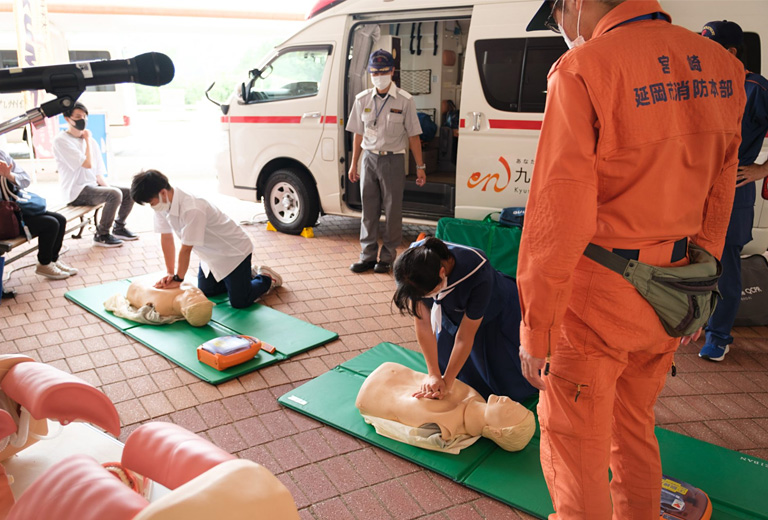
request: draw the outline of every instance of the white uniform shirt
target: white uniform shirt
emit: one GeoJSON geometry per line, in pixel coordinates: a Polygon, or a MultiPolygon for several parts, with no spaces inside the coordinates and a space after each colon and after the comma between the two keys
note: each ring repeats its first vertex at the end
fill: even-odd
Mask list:
{"type": "Polygon", "coordinates": [[[249,236],[241,227],[209,202],[187,193],[178,188],[174,188],[170,209],[167,213],[155,212],[154,228],[156,232],[163,234],[174,233],[179,237],[182,245],[193,246],[195,252],[201,261],[200,266],[206,276],[212,273],[217,283],[228,275],[254,250],[249,236]]]}
{"type": "Polygon", "coordinates": [[[368,150],[403,153],[409,146],[408,138],[421,134],[421,128],[416,107],[412,96],[406,91],[399,88],[393,83],[384,99],[378,95],[376,88],[366,90],[357,95],[348,119],[346,130],[353,133],[363,135],[362,150],[368,150]]]}
{"type": "Polygon", "coordinates": [[[106,176],[106,169],[99,146],[94,139],[90,136],[91,168],[85,168],[81,165],[86,159],[86,148],[84,139],[72,136],[69,132],[60,132],[53,141],[53,151],[59,174],[60,183],[64,200],[69,203],[75,200],[86,186],[98,186],[97,175],[106,176]]]}

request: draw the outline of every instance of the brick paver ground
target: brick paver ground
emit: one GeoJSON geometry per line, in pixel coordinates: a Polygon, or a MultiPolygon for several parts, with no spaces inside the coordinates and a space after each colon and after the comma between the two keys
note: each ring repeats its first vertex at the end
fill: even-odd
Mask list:
{"type": "MultiPolygon", "coordinates": [[[[274,268],[284,276],[285,285],[264,302],[276,309],[339,333],[339,340],[219,386],[209,386],[62,297],[66,291],[164,269],[158,239],[149,232],[149,210],[135,211],[141,239],[117,249],[92,248],[89,240],[65,240],[69,250],[62,259],[82,272],[64,281],[47,281],[34,274],[34,268],[18,269],[5,284],[18,292],[17,298],[0,304],[1,353],[23,353],[84,378],[105,392],[117,406],[122,424],[121,440],[147,421],[171,421],[198,433],[232,453],[259,462],[276,474],[292,493],[303,519],[506,519],[533,518],[276,404],[276,397],[385,340],[417,350],[411,319],[402,317],[389,305],[394,284],[390,275],[349,273],[348,265],[357,258],[359,220],[324,216],[315,229],[316,238],[308,239],[265,231],[264,225],[246,227],[255,242],[255,259],[274,268]]],[[[768,328],[737,329],[737,338],[724,362],[715,364],[697,358],[699,344],[682,347],[677,356],[678,377],[669,378],[657,408],[657,423],[663,427],[754,456],[768,459],[768,328]]],[[[406,227],[405,244],[429,228],[406,227]]],[[[33,262],[31,258],[7,266],[7,271],[33,262]]]]}

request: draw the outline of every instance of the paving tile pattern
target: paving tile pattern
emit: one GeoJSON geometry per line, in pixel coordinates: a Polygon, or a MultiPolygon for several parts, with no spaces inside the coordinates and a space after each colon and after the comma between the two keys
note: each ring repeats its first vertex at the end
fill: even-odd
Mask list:
{"type": "MultiPolygon", "coordinates": [[[[141,232],[141,239],[116,249],[91,248],[90,236],[81,241],[66,239],[69,250],[62,259],[80,269],[80,274],[63,281],[48,281],[35,275],[31,257],[6,267],[6,271],[17,269],[5,285],[18,291],[17,298],[0,304],[0,353],[23,353],[72,373],[99,387],[116,405],[122,424],[121,440],[147,421],[170,421],[198,433],[233,454],[262,463],[290,489],[304,519],[529,519],[534,518],[278,405],[275,399],[284,393],[384,340],[417,350],[411,319],[400,316],[390,304],[393,288],[391,274],[351,274],[347,266],[358,258],[359,220],[324,216],[314,230],[317,238],[309,239],[266,231],[264,224],[246,227],[256,245],[255,260],[275,268],[284,278],[284,287],[267,297],[265,303],[276,309],[339,333],[339,340],[219,386],[209,386],[62,297],[67,291],[164,269],[158,239],[150,232],[141,232]]],[[[669,379],[656,408],[658,425],[753,456],[768,458],[768,328],[738,329],[732,350],[723,363],[708,363],[697,358],[699,343],[682,347],[677,356],[678,375],[669,379]]],[[[435,228],[406,226],[403,244],[407,245],[421,231],[431,231],[435,228]]],[[[145,209],[142,223],[150,216],[145,209]]]]}

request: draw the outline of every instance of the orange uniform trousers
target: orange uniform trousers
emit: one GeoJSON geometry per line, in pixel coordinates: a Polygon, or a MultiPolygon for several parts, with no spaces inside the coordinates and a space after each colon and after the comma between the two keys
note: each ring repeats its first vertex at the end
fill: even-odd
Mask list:
{"type": "MultiPolygon", "coordinates": [[[[560,335],[551,354],[549,372],[544,378],[547,389],[541,393],[538,411],[541,428],[541,463],[556,512],[549,520],[658,520],[660,510],[660,484],[662,476],[658,444],[654,432],[654,406],[670,371],[679,340],[668,337],[655,313],[634,287],[619,275],[584,257],[580,261],[573,275],[573,290],[560,335]],[[609,485],[608,465],[613,475],[609,485]]],[[[671,243],[641,252],[641,261],[661,266],[686,264],[688,259],[670,265],[671,243]]]]}

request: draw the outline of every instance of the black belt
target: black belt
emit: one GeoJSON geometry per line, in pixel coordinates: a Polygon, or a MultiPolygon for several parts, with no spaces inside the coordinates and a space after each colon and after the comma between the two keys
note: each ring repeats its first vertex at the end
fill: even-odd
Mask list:
{"type": "MultiPolygon", "coordinates": [[[[678,262],[687,256],[687,238],[682,238],[674,243],[670,261],[672,263],[678,262]]],[[[628,260],[639,260],[640,249],[623,249],[613,248],[612,252],[628,260]]]]}

